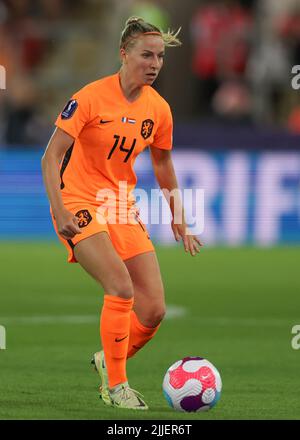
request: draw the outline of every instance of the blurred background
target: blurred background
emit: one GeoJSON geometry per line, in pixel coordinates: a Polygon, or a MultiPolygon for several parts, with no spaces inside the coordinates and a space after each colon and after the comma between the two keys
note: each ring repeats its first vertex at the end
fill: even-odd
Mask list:
{"type": "MultiPolygon", "coordinates": [[[[0,352],[0,418],[95,418],[131,418],[104,407],[96,396],[98,377],[89,374],[89,359],[99,344],[99,311],[103,302],[98,285],[77,265],[66,264],[67,255],[54,233],[41,174],[41,158],[54,127],[54,121],[74,92],[86,84],[119,69],[119,37],[127,18],[132,15],[141,16],[164,30],[181,28],[182,48],[167,49],[164,68],[155,86],[171,105],[174,116],[174,161],[180,188],[194,190],[184,201],[191,226],[202,211],[201,200],[197,202],[195,190],[204,189],[204,231],[199,235],[205,244],[197,258],[191,258],[174,240],[169,225],[149,224],[147,206],[141,206],[141,214],[155,243],[166,291],[167,315],[158,336],[128,366],[131,385],[145,394],[151,410],[142,418],[191,419],[190,415],[176,413],[164,403],[161,388],[163,376],[170,365],[185,356],[202,356],[214,363],[221,373],[225,391],[217,408],[200,416],[209,419],[299,418],[299,350],[291,346],[292,330],[299,322],[300,298],[299,256],[300,232],[300,81],[292,67],[300,64],[300,0],[138,0],[0,0],[0,128],[0,270],[1,274],[0,323],[7,331],[7,349],[0,352]]],[[[148,152],[144,152],[135,163],[140,185],[150,193],[156,185],[148,152]]]]}
{"type": "MultiPolygon", "coordinates": [[[[0,0],[0,64],[6,69],[6,90],[0,90],[0,201],[3,212],[10,212],[0,219],[0,238],[54,238],[40,172],[40,158],[52,132],[54,120],[72,94],[86,84],[102,76],[111,74],[119,70],[118,41],[126,19],[132,15],[141,16],[164,30],[181,28],[182,48],[168,49],[163,70],[155,86],[171,105],[174,116],[174,159],[181,188],[205,188],[205,226],[203,238],[207,244],[239,245],[249,243],[264,245],[300,242],[300,92],[292,88],[292,67],[300,64],[300,0],[139,0],[0,0]]],[[[141,186],[150,190],[155,184],[147,154],[136,163],[141,186]]],[[[148,225],[154,241],[168,243],[173,242],[169,227],[148,225]]]]}

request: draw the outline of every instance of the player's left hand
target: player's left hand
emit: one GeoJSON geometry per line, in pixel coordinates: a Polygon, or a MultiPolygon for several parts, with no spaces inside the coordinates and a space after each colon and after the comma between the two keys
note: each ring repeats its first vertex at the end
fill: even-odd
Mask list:
{"type": "Polygon", "coordinates": [[[188,227],[185,223],[181,224],[175,224],[172,220],[172,228],[174,235],[176,241],[180,241],[180,239],[182,239],[185,251],[190,253],[193,256],[200,252],[200,249],[203,245],[199,239],[195,236],[189,233],[188,227]]]}

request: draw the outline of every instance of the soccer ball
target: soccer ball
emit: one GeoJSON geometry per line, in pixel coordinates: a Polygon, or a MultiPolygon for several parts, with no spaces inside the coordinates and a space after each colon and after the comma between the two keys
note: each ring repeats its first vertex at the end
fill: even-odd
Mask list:
{"type": "Polygon", "coordinates": [[[204,358],[198,357],[187,357],[174,363],[166,372],[163,382],[163,392],[166,399],[170,406],[176,410],[188,412],[203,411],[208,410],[214,406],[220,398],[222,385],[220,374],[214,365],[204,358]]]}

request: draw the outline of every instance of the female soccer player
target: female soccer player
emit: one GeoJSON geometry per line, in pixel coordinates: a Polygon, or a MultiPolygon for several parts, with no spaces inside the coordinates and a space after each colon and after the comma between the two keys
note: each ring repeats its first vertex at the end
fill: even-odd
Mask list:
{"type": "MultiPolygon", "coordinates": [[[[103,350],[94,354],[93,361],[101,379],[100,393],[105,404],[121,408],[144,410],[148,408],[138,392],[129,387],[126,374],[126,360],[136,354],[156,333],[165,313],[164,291],[156,254],[145,227],[140,220],[131,195],[136,183],[136,176],[133,169],[134,160],[146,147],[150,147],[155,176],[161,188],[170,191],[178,188],[170,151],[172,147],[172,118],[169,105],[151,86],[158,75],[162,66],[166,46],[177,46],[181,44],[175,33],[164,33],[141,18],[131,17],[121,35],[120,54],[122,65],[119,72],[87,85],[74,95],[57,119],[54,133],[50,140],[42,160],[43,175],[50,203],[54,226],[59,238],[68,249],[70,262],[78,262],[103,288],[105,293],[100,322],[100,333],[103,350]]],[[[188,234],[182,207],[170,197],[169,203],[173,218],[172,227],[176,241],[182,239],[185,251],[194,256],[199,251],[201,244],[198,238],[188,234]],[[181,221],[173,221],[179,211],[181,221]]]]}

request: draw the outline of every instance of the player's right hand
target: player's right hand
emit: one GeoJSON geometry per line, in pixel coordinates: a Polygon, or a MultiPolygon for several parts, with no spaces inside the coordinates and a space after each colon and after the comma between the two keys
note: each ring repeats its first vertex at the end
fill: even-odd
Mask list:
{"type": "Polygon", "coordinates": [[[79,227],[78,224],[79,219],[74,214],[67,210],[62,211],[59,215],[56,215],[56,222],[59,235],[66,240],[71,239],[77,234],[81,234],[82,232],[79,227]]]}

